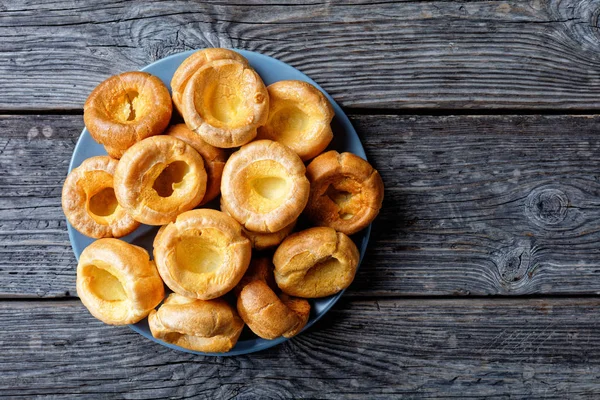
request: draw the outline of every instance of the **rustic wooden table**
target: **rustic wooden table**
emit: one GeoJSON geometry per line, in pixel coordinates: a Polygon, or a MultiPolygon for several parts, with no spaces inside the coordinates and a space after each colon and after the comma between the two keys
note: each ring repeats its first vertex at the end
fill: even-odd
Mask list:
{"type": "Polygon", "coordinates": [[[196,395],[209,398],[332,398],[445,397],[468,398],[600,398],[600,294],[600,1],[550,0],[510,1],[306,1],[295,4],[253,2],[65,1],[0,0],[0,381],[0,396],[25,397],[187,398],[196,395]],[[107,326],[91,317],[75,296],[75,264],[60,203],[61,188],[73,149],[82,128],[82,105],[90,90],[108,76],[140,67],[176,52],[206,47],[233,47],[262,52],[297,67],[320,83],[350,115],[371,161],[383,177],[387,195],[364,262],[350,290],[319,324],[290,342],[260,353],[232,358],[201,357],[175,352],[146,340],[127,328],[107,326]]]}

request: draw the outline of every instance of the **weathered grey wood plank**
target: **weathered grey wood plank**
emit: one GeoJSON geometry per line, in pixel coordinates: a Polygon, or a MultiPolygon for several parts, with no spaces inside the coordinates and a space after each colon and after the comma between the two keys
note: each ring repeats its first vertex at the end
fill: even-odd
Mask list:
{"type": "MultiPolygon", "coordinates": [[[[371,162],[379,169],[386,187],[386,196],[382,212],[375,225],[366,258],[348,296],[444,295],[597,294],[600,288],[600,116],[352,116],[371,162]]],[[[82,126],[81,116],[2,116],[0,122],[0,297],[58,297],[74,295],[75,266],[60,205],[60,192],[74,144],[82,126]]]]}
{"type": "Polygon", "coordinates": [[[0,1],[0,89],[0,110],[80,108],[91,89],[110,75],[139,68],[153,61],[183,50],[216,46],[249,49],[276,57],[300,69],[316,80],[344,106],[370,108],[425,108],[599,109],[600,33],[597,24],[600,2],[595,0],[463,1],[379,1],[343,2],[339,1],[286,3],[199,1],[66,1],[19,1],[0,1]]]}
{"type": "Polygon", "coordinates": [[[355,118],[354,122],[386,184],[386,196],[382,218],[375,224],[374,242],[355,290],[394,294],[467,294],[598,293],[600,289],[600,157],[599,116],[564,117],[556,116],[408,117],[387,117],[374,116],[355,118]]]}
{"type": "Polygon", "coordinates": [[[393,300],[341,302],[332,309],[325,318],[308,332],[278,347],[256,354],[231,358],[210,358],[175,352],[147,340],[125,327],[110,327],[92,318],[78,301],[0,302],[0,319],[4,322],[0,334],[0,396],[53,397],[57,395],[136,399],[181,398],[197,395],[203,398],[381,398],[403,395],[412,398],[574,398],[597,398],[600,394],[600,350],[596,344],[600,339],[597,314],[599,299],[520,300],[461,300],[449,301],[431,300],[393,300]]]}
{"type": "Polygon", "coordinates": [[[62,216],[60,196],[72,152],[83,123],[82,116],[21,116],[17,117],[0,116],[0,254],[0,291],[3,296],[32,296],[36,297],[68,295],[75,292],[73,282],[76,264],[66,230],[66,221],[62,216]],[[26,291],[19,288],[30,287],[26,291]]]}

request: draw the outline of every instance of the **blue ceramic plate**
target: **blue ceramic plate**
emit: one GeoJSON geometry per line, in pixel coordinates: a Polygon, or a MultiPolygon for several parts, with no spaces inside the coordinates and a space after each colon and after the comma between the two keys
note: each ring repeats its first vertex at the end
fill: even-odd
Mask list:
{"type": "MultiPolygon", "coordinates": [[[[329,148],[340,152],[344,151],[351,152],[366,159],[365,152],[359,139],[347,116],[335,102],[318,84],[298,70],[278,60],[258,53],[242,50],[235,50],[245,57],[261,77],[266,85],[282,80],[300,80],[308,82],[320,89],[327,97],[333,106],[335,114],[332,124],[334,138],[329,148]]],[[[256,352],[276,345],[288,339],[282,337],[274,340],[267,340],[256,337],[246,327],[234,348],[229,353],[203,353],[189,350],[155,339],[149,329],[146,319],[129,327],[149,339],[176,350],[203,355],[238,355],[256,352]]],[[[173,55],[148,65],[141,70],[159,77],[170,90],[170,81],[175,71],[184,59],[195,51],[188,51],[173,55]]],[[[69,168],[69,172],[91,156],[106,155],[104,148],[92,139],[87,129],[83,129],[73,154],[69,168]]],[[[143,225],[122,240],[144,247],[152,254],[152,243],[157,227],[143,225]]],[[[303,331],[307,329],[323,316],[336,302],[341,296],[343,292],[336,295],[320,299],[310,300],[312,309],[310,318],[303,331]]],[[[85,247],[92,243],[94,239],[84,236],[67,223],[69,236],[73,250],[77,259],[85,247]]],[[[362,260],[367,246],[371,226],[354,235],[353,239],[359,248],[362,260]]],[[[216,210],[218,202],[211,202],[216,210]]]]}

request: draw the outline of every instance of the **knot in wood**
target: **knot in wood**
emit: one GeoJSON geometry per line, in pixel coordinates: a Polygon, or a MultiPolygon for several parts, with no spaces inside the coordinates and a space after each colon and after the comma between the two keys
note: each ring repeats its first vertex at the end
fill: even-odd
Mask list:
{"type": "Polygon", "coordinates": [[[530,250],[528,247],[520,245],[508,251],[500,256],[498,264],[499,272],[501,278],[504,283],[503,286],[512,286],[517,284],[525,278],[530,265],[530,250]]]}
{"type": "Polygon", "coordinates": [[[549,6],[550,20],[563,24],[562,28],[563,34],[578,43],[584,51],[595,57],[592,53],[599,49],[599,45],[600,33],[598,29],[598,24],[600,17],[600,5],[598,0],[574,1],[551,0],[547,3],[549,6]]]}
{"type": "Polygon", "coordinates": [[[528,197],[526,205],[526,214],[535,222],[542,225],[555,225],[560,223],[566,218],[569,202],[567,195],[561,190],[553,188],[547,188],[543,189],[535,189],[528,197]]]}

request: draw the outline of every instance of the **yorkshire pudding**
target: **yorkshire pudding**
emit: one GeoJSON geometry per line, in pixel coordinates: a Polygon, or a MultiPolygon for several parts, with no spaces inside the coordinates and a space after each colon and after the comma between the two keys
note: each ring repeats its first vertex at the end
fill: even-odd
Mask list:
{"type": "Polygon", "coordinates": [[[75,229],[85,235],[93,238],[114,237],[122,237],[134,231],[139,225],[117,202],[113,186],[113,175],[117,166],[117,161],[107,156],[96,156],[85,160],[80,166],[72,170],[65,180],[62,192],[62,208],[68,220],[75,229]]]}
{"type": "Polygon", "coordinates": [[[297,153],[303,161],[309,160],[322,152],[332,140],[333,136],[330,124],[334,115],[333,108],[322,92],[312,85],[306,82],[294,80],[278,81],[268,86],[269,100],[269,116],[266,124],[258,129],[258,139],[268,139],[277,141],[287,146],[297,153]]]}
{"type": "Polygon", "coordinates": [[[251,246],[249,240],[243,236],[240,225],[231,217],[219,211],[208,209],[197,209],[180,214],[174,222],[167,225],[156,237],[154,243],[154,256],[160,275],[171,290],[187,297],[207,300],[216,298],[230,291],[241,279],[248,267],[251,256],[251,246]]]}
{"type": "Polygon", "coordinates": [[[148,138],[137,143],[127,150],[118,164],[114,178],[114,184],[116,197],[119,203],[136,220],[147,225],[162,225],[174,220],[178,214],[191,209],[198,205],[204,196],[207,178],[202,157],[190,146],[183,141],[170,136],[161,135],[148,138]]]}
{"type": "Polygon", "coordinates": [[[270,233],[258,232],[254,232],[242,227],[244,235],[249,239],[253,248],[257,250],[264,250],[278,245],[291,233],[294,228],[296,224],[297,220],[294,220],[293,222],[282,229],[278,231],[270,233]]]}
{"type": "Polygon", "coordinates": [[[310,198],[305,212],[311,221],[317,225],[331,227],[340,232],[350,235],[362,230],[374,220],[382,205],[384,189],[382,180],[378,172],[366,161],[351,153],[339,153],[335,151],[329,151],[315,158],[307,167],[307,176],[311,184],[310,198]]]}
{"type": "Polygon", "coordinates": [[[254,280],[259,280],[265,282],[271,289],[275,290],[277,286],[274,279],[274,267],[271,260],[266,257],[257,257],[252,259],[246,272],[240,281],[236,286],[233,291],[236,296],[238,296],[243,288],[249,283],[254,280]]]}
{"type": "Polygon", "coordinates": [[[77,268],[77,278],[76,285],[78,295],[85,306],[93,316],[108,324],[121,325],[136,323],[148,315],[164,298],[164,287],[155,265],[149,258],[148,252],[141,248],[117,239],[104,238],[97,240],[84,249],[80,256],[77,268]]]}
{"type": "Polygon", "coordinates": [[[265,123],[268,116],[269,100],[267,90],[258,74],[245,63],[233,60],[219,60],[208,63],[199,69],[189,80],[185,88],[182,99],[182,115],[188,127],[202,137],[208,143],[219,148],[228,148],[240,146],[249,142],[257,135],[257,128],[265,123]]]}
{"type": "Polygon", "coordinates": [[[305,174],[305,167],[298,155],[285,146],[277,142],[266,140],[259,140],[244,146],[230,157],[225,166],[221,185],[222,201],[227,209],[235,219],[244,225],[246,229],[256,232],[275,232],[280,231],[297,219],[306,205],[309,196],[310,186],[305,174]]]}
{"type": "Polygon", "coordinates": [[[123,155],[126,150],[127,149],[121,149],[107,145],[104,145],[105,150],[109,156],[117,160],[119,160],[123,155]]]}
{"type": "Polygon", "coordinates": [[[205,204],[219,195],[220,191],[221,179],[224,166],[228,156],[224,150],[210,145],[201,139],[199,135],[192,131],[184,124],[177,124],[169,128],[166,132],[167,135],[172,136],[185,142],[196,150],[202,157],[204,161],[204,165],[207,175],[206,191],[200,205],[205,204]]]}
{"type": "Polygon", "coordinates": [[[285,239],[275,252],[273,260],[275,267],[275,279],[280,289],[289,295],[310,298],[323,297],[334,294],[348,287],[353,281],[359,262],[359,252],[356,246],[348,236],[331,228],[323,227],[318,227],[305,230],[292,235],[285,239]]]}
{"type": "Polygon", "coordinates": [[[222,48],[208,48],[194,53],[184,60],[175,72],[171,81],[172,98],[177,110],[181,113],[182,98],[185,87],[189,80],[195,72],[208,63],[213,61],[229,59],[241,62],[247,65],[247,60],[237,52],[222,48]]]}
{"type": "Polygon", "coordinates": [[[278,296],[269,285],[267,281],[272,272],[272,268],[268,259],[253,260],[248,272],[240,284],[237,303],[238,313],[253,332],[264,339],[274,339],[281,336],[289,338],[299,333],[306,324],[310,313],[310,304],[305,299],[293,298],[284,294],[278,296]]]}
{"type": "Polygon", "coordinates": [[[174,293],[169,295],[157,311],[152,311],[148,318],[148,324],[153,336],[166,342],[192,350],[204,352],[226,352],[234,347],[243,328],[244,324],[234,309],[226,301],[219,299],[204,301],[206,300],[191,299],[174,293]]]}
{"type": "MultiPolygon", "coordinates": [[[[262,250],[276,246],[282,242],[291,232],[295,227],[297,220],[294,220],[293,222],[282,229],[282,230],[270,233],[256,232],[251,231],[242,226],[242,230],[245,236],[250,240],[252,247],[257,250],[262,250]]],[[[221,211],[225,212],[226,214],[231,215],[225,205],[221,197],[221,211]]]]}
{"type": "Polygon", "coordinates": [[[84,123],[94,140],[103,145],[111,156],[119,158],[129,147],[147,137],[160,134],[165,130],[170,120],[172,112],[172,104],[169,91],[159,78],[144,72],[127,72],[109,78],[96,87],[89,96],[84,105],[84,123]]]}

